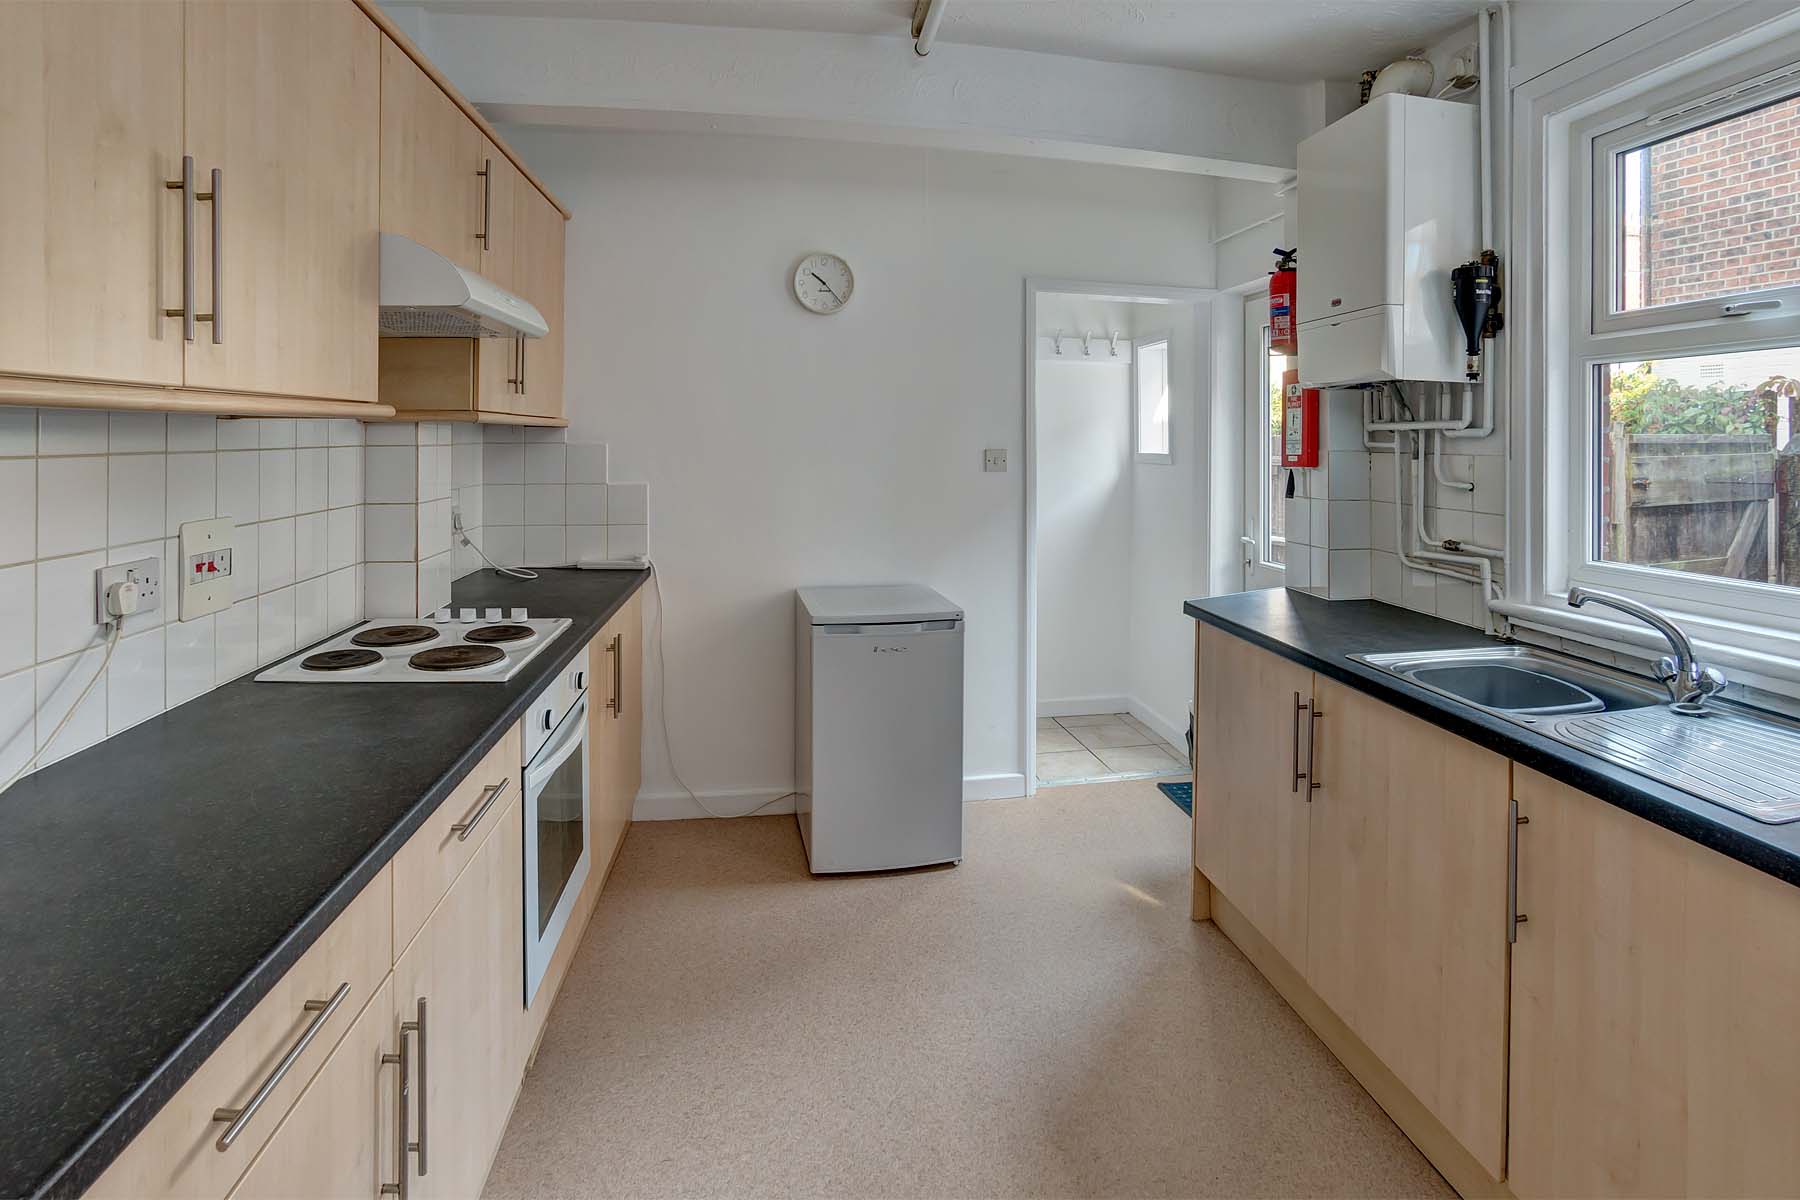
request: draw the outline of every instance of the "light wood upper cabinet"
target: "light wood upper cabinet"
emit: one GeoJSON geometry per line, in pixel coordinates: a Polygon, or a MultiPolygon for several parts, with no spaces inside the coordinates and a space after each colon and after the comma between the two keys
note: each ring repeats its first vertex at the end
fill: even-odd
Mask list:
{"type": "Polygon", "coordinates": [[[1299,967],[1307,961],[1309,794],[1305,779],[1293,786],[1296,753],[1303,754],[1309,710],[1296,712],[1297,703],[1311,704],[1312,672],[1222,632],[1203,626],[1200,636],[1202,690],[1198,698],[1195,798],[1196,837],[1205,842],[1199,868],[1290,963],[1299,967]]]}
{"type": "Polygon", "coordinates": [[[1793,1014],[1800,991],[1800,890],[1531,770],[1515,767],[1515,795],[1529,823],[1520,827],[1518,908],[1528,918],[1512,951],[1510,1189],[1520,1198],[1598,1196],[1793,1196],[1800,1182],[1800,1026],[1793,1014]]]}
{"type": "Polygon", "coordinates": [[[538,307],[550,329],[546,337],[522,341],[520,382],[507,411],[542,417],[564,416],[564,271],[565,223],[561,213],[534,187],[522,186],[515,202],[515,279],[518,293],[538,307]]]}
{"type": "Polygon", "coordinates": [[[380,106],[381,34],[349,3],[320,4],[311,0],[189,0],[187,26],[187,142],[204,190],[218,167],[222,195],[201,207],[196,223],[197,304],[216,316],[187,347],[186,383],[192,387],[374,402],[377,390],[379,124],[370,116],[380,106]],[[217,294],[213,282],[214,252],[223,253],[217,294]]]}
{"type": "Polygon", "coordinates": [[[162,313],[181,304],[180,194],[166,190],[165,181],[179,177],[183,146],[183,9],[179,3],[140,0],[36,3],[11,0],[0,4],[0,159],[9,169],[0,196],[0,275],[8,290],[6,313],[0,321],[0,372],[171,385],[183,382],[181,324],[162,313]]]}
{"type": "Polygon", "coordinates": [[[517,1090],[530,1040],[523,1000],[522,804],[513,802],[394,967],[394,1022],[420,1021],[419,1001],[424,1000],[423,1034],[413,1043],[414,1067],[410,1124],[417,1141],[421,1106],[424,1113],[426,1171],[420,1172],[419,1155],[408,1155],[410,1194],[422,1200],[438,1197],[462,1198],[479,1195],[517,1090]]]}
{"type": "Polygon", "coordinates": [[[1313,695],[1320,722],[1311,769],[1321,784],[1310,810],[1310,890],[1305,975],[1308,983],[1496,1180],[1505,1167],[1508,824],[1511,820],[1509,760],[1325,678],[1315,677],[1313,695]]]}
{"type": "Polygon", "coordinates": [[[523,178],[507,156],[485,136],[481,136],[482,208],[480,273],[503,288],[517,292],[516,273],[516,201],[526,190],[535,191],[523,178]]]}
{"type": "Polygon", "coordinates": [[[486,139],[468,117],[404,51],[384,36],[380,42],[380,230],[403,235],[433,249],[463,267],[480,272],[482,265],[482,164],[486,139]]]}
{"type": "Polygon", "coordinates": [[[383,1063],[383,1055],[393,1050],[392,980],[384,977],[380,989],[231,1192],[229,1200],[318,1200],[323,1197],[378,1198],[382,1183],[395,1180],[394,1136],[397,1064],[383,1063]]]}

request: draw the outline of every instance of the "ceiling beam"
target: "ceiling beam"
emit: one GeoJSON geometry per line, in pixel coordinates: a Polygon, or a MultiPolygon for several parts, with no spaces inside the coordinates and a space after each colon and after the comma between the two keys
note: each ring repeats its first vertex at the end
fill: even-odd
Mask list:
{"type": "Polygon", "coordinates": [[[560,17],[522,17],[435,10],[401,17],[405,5],[392,5],[395,14],[454,83],[493,120],[518,124],[766,134],[974,150],[1273,181],[1292,173],[1296,145],[1309,131],[1309,101],[1302,87],[1167,68],[1113,63],[1024,51],[943,43],[926,59],[897,38],[560,17]]]}

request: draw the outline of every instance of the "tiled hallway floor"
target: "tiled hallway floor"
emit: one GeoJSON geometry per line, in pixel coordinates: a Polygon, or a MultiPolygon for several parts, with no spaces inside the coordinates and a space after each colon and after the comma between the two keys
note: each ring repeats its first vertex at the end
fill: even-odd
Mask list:
{"type": "Polygon", "coordinates": [[[1035,772],[1039,786],[1048,786],[1183,774],[1188,770],[1186,751],[1168,744],[1133,717],[1123,713],[1038,718],[1035,772]]]}

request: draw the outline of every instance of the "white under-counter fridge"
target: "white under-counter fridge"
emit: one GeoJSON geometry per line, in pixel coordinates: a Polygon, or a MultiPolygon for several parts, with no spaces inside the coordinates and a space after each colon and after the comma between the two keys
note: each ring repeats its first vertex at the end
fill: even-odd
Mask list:
{"type": "Polygon", "coordinates": [[[796,722],[797,818],[813,874],[878,871],[961,861],[963,853],[963,611],[932,589],[917,585],[806,587],[796,590],[796,722]]]}

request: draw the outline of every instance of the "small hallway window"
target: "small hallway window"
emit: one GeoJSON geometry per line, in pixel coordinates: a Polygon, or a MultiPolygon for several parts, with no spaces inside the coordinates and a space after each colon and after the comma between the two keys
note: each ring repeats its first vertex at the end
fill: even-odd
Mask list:
{"type": "Polygon", "coordinates": [[[1135,343],[1133,359],[1134,439],[1137,462],[1169,465],[1172,461],[1170,417],[1170,367],[1169,338],[1165,335],[1140,340],[1135,343]]]}

